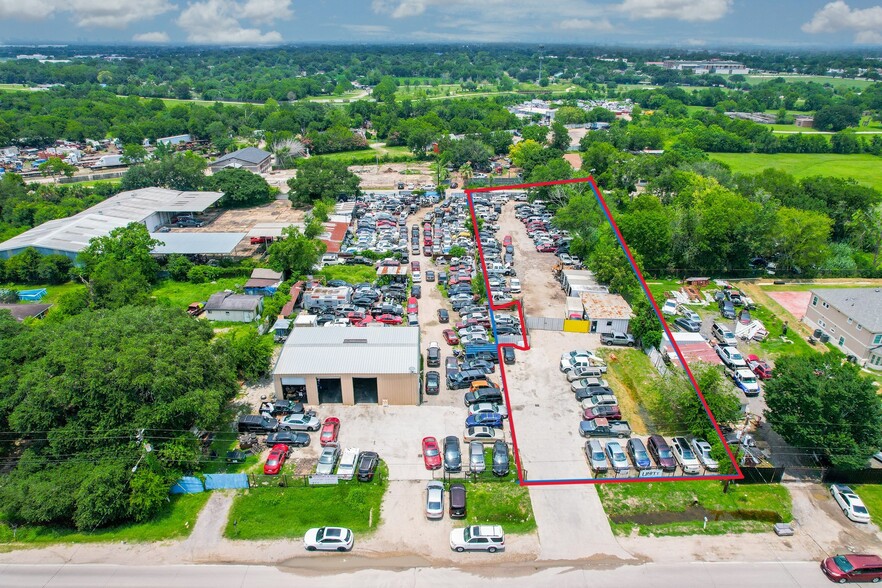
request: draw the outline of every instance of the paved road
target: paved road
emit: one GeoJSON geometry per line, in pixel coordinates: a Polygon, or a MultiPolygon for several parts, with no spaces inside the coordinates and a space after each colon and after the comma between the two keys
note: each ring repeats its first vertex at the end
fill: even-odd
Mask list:
{"type": "Polygon", "coordinates": [[[172,588],[267,588],[296,586],[298,580],[320,585],[324,588],[360,586],[385,586],[430,587],[455,585],[461,588],[476,586],[534,587],[552,585],[556,588],[594,586],[677,588],[696,586],[720,588],[803,587],[827,587],[830,583],[821,573],[816,562],[756,562],[748,564],[734,563],[647,564],[606,569],[587,569],[561,562],[555,567],[537,567],[534,563],[492,568],[476,566],[474,570],[402,566],[401,562],[378,560],[354,562],[347,556],[331,556],[313,561],[324,562],[323,566],[277,568],[264,566],[221,565],[131,566],[97,565],[26,565],[8,564],[0,567],[0,584],[5,588],[153,587],[172,588]],[[376,569],[354,567],[351,563],[373,565],[376,569]]]}

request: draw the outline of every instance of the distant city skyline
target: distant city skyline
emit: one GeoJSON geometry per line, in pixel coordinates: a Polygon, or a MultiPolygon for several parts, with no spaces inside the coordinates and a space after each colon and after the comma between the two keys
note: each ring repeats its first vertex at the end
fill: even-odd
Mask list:
{"type": "Polygon", "coordinates": [[[779,0],[772,2],[756,0],[624,0],[614,1],[558,0],[554,3],[523,0],[183,0],[0,0],[0,44],[146,44],[271,45],[306,43],[565,43],[708,48],[761,46],[803,48],[882,48],[882,7],[877,0],[779,0]]]}

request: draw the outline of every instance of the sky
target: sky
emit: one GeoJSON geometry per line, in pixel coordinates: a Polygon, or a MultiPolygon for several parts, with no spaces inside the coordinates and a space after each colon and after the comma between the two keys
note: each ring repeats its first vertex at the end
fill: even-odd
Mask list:
{"type": "Polygon", "coordinates": [[[503,42],[613,44],[640,46],[731,47],[760,45],[799,48],[882,47],[882,0],[556,0],[552,2],[536,0],[0,0],[0,44],[29,43],[131,44],[136,43],[155,44],[268,45],[310,43],[496,43],[503,42]]]}

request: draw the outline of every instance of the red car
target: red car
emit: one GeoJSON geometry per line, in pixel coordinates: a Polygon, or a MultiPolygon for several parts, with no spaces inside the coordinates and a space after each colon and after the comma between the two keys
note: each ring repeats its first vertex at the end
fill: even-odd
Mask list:
{"type": "Polygon", "coordinates": [[[269,475],[273,475],[278,474],[287,457],[289,450],[288,446],[284,444],[277,444],[272,447],[264,467],[264,474],[269,475]]]}
{"type": "Polygon", "coordinates": [[[407,314],[418,313],[418,300],[414,297],[409,297],[407,305],[407,314]]]}
{"type": "Polygon", "coordinates": [[[422,440],[422,450],[426,469],[431,470],[440,469],[442,464],[442,458],[436,438],[432,437],[427,437],[422,440]]]}
{"type": "Polygon", "coordinates": [[[398,316],[390,314],[384,314],[374,319],[378,322],[389,325],[400,325],[402,322],[402,318],[398,316]]]}
{"type": "Polygon", "coordinates": [[[329,417],[325,419],[322,427],[320,437],[320,444],[324,446],[336,443],[340,427],[340,420],[336,417],[329,417]]]}
{"type": "Polygon", "coordinates": [[[616,405],[601,405],[599,406],[585,409],[583,415],[583,420],[593,420],[597,418],[605,418],[609,420],[622,420],[622,416],[619,407],[616,405]]]}
{"type": "Polygon", "coordinates": [[[772,369],[767,362],[759,359],[757,355],[752,354],[747,356],[747,363],[749,367],[760,380],[769,380],[772,376],[772,369]]]}
{"type": "Polygon", "coordinates": [[[512,237],[509,235],[505,235],[503,239],[503,246],[508,246],[512,245],[512,237]]]}
{"type": "Polygon", "coordinates": [[[348,313],[347,313],[346,317],[351,324],[355,324],[364,320],[365,318],[365,313],[360,311],[353,311],[348,313]]]}
{"type": "Polygon", "coordinates": [[[537,247],[537,252],[555,252],[557,248],[552,244],[546,244],[538,246],[537,247]]]}
{"type": "Polygon", "coordinates": [[[375,320],[370,314],[366,314],[362,320],[358,321],[351,321],[352,325],[358,327],[364,327],[371,323],[375,321],[375,320]]]}
{"type": "Polygon", "coordinates": [[[445,329],[442,334],[446,342],[451,346],[459,344],[459,339],[455,331],[451,329],[445,329]]]}

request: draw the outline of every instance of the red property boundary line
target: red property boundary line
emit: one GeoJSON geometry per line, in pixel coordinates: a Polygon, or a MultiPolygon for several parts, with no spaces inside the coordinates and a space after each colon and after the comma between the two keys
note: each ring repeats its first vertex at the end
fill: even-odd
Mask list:
{"type": "MultiPolygon", "coordinates": [[[[668,482],[690,480],[743,480],[744,476],[714,417],[700,389],[698,384],[651,293],[645,280],[608,208],[607,204],[593,178],[594,177],[478,188],[465,190],[473,225],[476,243],[487,294],[491,292],[472,194],[580,183],[588,183],[593,191],[625,254],[679,359],[686,373],[725,449],[737,474],[726,475],[678,476],[666,476],[649,478],[592,478],[541,480],[528,480],[524,478],[522,464],[520,459],[513,413],[509,394],[504,362],[499,361],[503,390],[508,417],[519,484],[525,486],[541,486],[614,483],[655,482],[668,482]]],[[[498,305],[494,304],[492,296],[488,295],[488,301],[490,312],[516,307],[521,322],[523,342],[519,345],[512,343],[497,343],[497,354],[504,346],[524,351],[530,350],[524,313],[520,300],[498,305]]]]}

